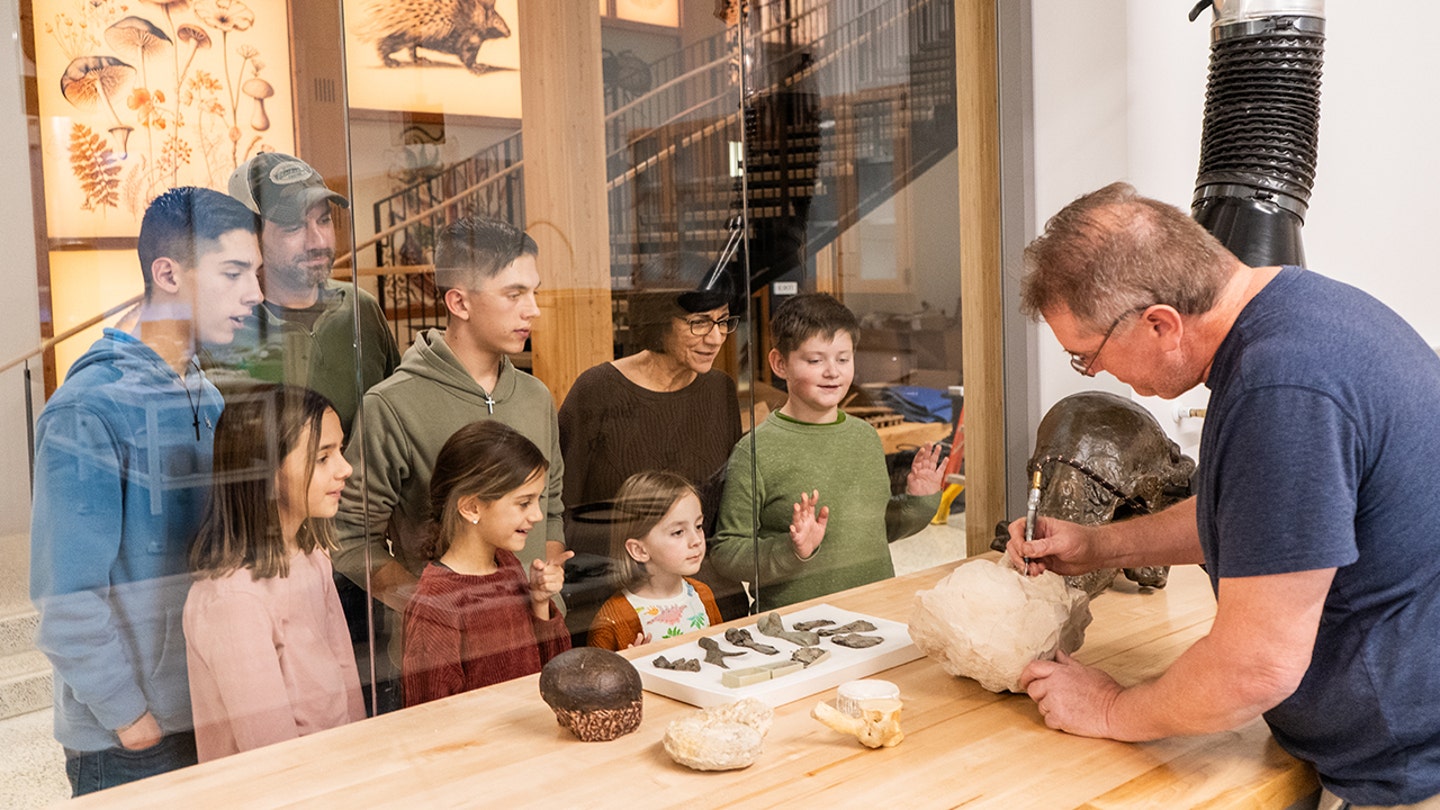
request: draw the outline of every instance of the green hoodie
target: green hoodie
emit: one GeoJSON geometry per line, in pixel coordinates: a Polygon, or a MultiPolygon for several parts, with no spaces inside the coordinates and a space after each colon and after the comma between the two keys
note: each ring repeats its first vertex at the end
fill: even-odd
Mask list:
{"type": "Polygon", "coordinates": [[[340,548],[333,556],[334,568],[364,587],[366,572],[376,570],[392,556],[417,577],[426,563],[421,554],[431,514],[429,486],[437,456],[445,441],[464,425],[482,419],[497,418],[534,442],[549,460],[548,487],[540,505],[548,517],[530,533],[524,550],[517,555],[524,564],[544,558],[547,540],[563,542],[561,493],[563,474],[556,409],[550,392],[538,379],[515,368],[507,358],[503,359],[495,390],[489,396],[467,372],[444,341],[444,330],[432,329],[420,334],[404,355],[395,374],[370,389],[363,398],[360,440],[350,442],[345,454],[357,472],[347,483],[335,524],[340,548]],[[360,455],[363,447],[365,467],[361,476],[360,455]],[[369,502],[362,502],[362,479],[369,502]]]}

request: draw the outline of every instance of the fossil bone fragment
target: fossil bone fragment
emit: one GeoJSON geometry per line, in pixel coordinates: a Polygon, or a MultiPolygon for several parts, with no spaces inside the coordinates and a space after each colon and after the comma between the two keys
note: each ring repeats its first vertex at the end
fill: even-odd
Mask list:
{"type": "Polygon", "coordinates": [[[755,628],[763,635],[780,638],[803,647],[813,647],[819,643],[819,637],[816,633],[807,631],[792,631],[786,630],[779,613],[771,612],[760,618],[755,628]]]}
{"type": "Polygon", "coordinates": [[[729,669],[724,658],[744,655],[744,652],[736,652],[724,651],[714,639],[707,637],[701,637],[697,643],[706,653],[706,662],[717,666],[723,669],[729,669]]]}
{"type": "Polygon", "coordinates": [[[842,626],[818,630],[816,634],[822,637],[853,633],[858,633],[875,631],[878,628],[872,623],[865,620],[858,620],[842,626]]]}
{"type": "Polygon", "coordinates": [[[738,647],[745,647],[766,655],[774,655],[779,653],[777,648],[760,643],[753,639],[749,631],[742,628],[729,628],[724,635],[726,640],[738,647]]]}
{"type": "Polygon", "coordinates": [[[834,620],[826,619],[817,619],[808,621],[798,622],[793,625],[793,629],[799,631],[813,631],[826,626],[835,624],[834,620]]]}
{"type": "Polygon", "coordinates": [[[799,662],[807,668],[827,659],[830,657],[830,651],[817,647],[802,647],[792,653],[791,660],[799,662]]]}
{"type": "Polygon", "coordinates": [[[953,675],[973,678],[991,692],[1020,691],[1019,678],[1026,665],[1035,659],[1053,659],[1058,648],[1068,653],[1080,648],[1091,617],[1086,592],[1068,586],[1060,575],[1048,571],[1036,577],[1024,577],[1002,561],[976,560],[959,566],[932,590],[917,593],[909,625],[910,636],[919,649],[953,675]]]}
{"type": "Polygon", "coordinates": [[[678,658],[672,661],[662,655],[655,658],[652,663],[656,668],[675,671],[699,672],[701,668],[700,663],[698,659],[690,658],[678,658]]]}
{"type": "Polygon", "coordinates": [[[870,748],[894,747],[904,740],[904,734],[900,727],[901,701],[895,698],[872,698],[858,701],[856,705],[859,713],[858,717],[841,712],[825,702],[818,703],[812,710],[811,716],[838,732],[853,735],[864,745],[870,748]]]}
{"type": "Polygon", "coordinates": [[[663,748],[677,763],[696,770],[715,771],[745,768],[754,763],[761,752],[763,740],[770,728],[774,711],[758,700],[747,698],[736,703],[703,710],[670,723],[663,737],[663,748]]]}
{"type": "Polygon", "coordinates": [[[857,633],[844,633],[832,636],[830,640],[837,645],[854,649],[861,649],[875,646],[884,642],[884,638],[877,636],[868,636],[857,633]]]}

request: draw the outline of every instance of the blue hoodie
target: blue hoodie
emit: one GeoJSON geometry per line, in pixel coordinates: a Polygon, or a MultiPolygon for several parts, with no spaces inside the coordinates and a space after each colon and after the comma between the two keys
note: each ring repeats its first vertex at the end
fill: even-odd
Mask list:
{"type": "Polygon", "coordinates": [[[63,746],[76,751],[97,751],[119,745],[115,730],[133,722],[149,710],[167,734],[192,727],[181,616],[189,582],[186,554],[198,528],[211,480],[214,427],[223,406],[218,390],[194,367],[183,380],[148,346],[127,333],[107,328],[103,336],[79,359],[38,418],[31,537],[31,596],[41,614],[37,642],[55,668],[55,737],[63,746]]]}

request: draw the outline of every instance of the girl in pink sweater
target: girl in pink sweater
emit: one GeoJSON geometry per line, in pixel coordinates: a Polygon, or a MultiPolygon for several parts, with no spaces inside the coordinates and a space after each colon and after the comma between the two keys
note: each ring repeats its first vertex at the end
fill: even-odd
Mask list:
{"type": "Polygon", "coordinates": [[[523,550],[529,530],[546,519],[539,502],[547,484],[548,462],[538,448],[521,434],[497,420],[479,420],[460,429],[441,448],[431,480],[431,503],[435,519],[434,533],[424,552],[430,560],[405,611],[402,677],[404,702],[407,707],[540,671],[544,663],[570,647],[569,632],[552,599],[563,583],[563,562],[574,554],[568,551],[557,559],[532,561],[528,574],[514,553],[523,550]]]}
{"type": "Polygon", "coordinates": [[[194,578],[183,613],[197,750],[201,762],[363,719],[365,715],[349,633],[334,584],[328,551],[335,546],[330,522],[351,469],[341,453],[342,431],[337,413],[321,395],[298,387],[265,384],[229,397],[216,427],[213,493],[189,559],[194,578]]]}

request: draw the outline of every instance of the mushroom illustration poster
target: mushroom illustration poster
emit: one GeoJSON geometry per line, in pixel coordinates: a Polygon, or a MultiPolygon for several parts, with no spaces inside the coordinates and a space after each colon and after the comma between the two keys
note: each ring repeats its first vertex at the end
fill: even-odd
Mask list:
{"type": "Polygon", "coordinates": [[[520,119],[521,111],[519,68],[520,41],[518,0],[343,0],[348,100],[351,108],[520,119]]]}
{"type": "Polygon", "coordinates": [[[293,151],[294,142],[288,21],[286,0],[35,0],[33,4],[48,230],[51,238],[76,239],[136,236],[145,207],[156,195],[173,186],[196,185],[224,190],[229,175],[239,163],[261,150],[293,151]]]}

